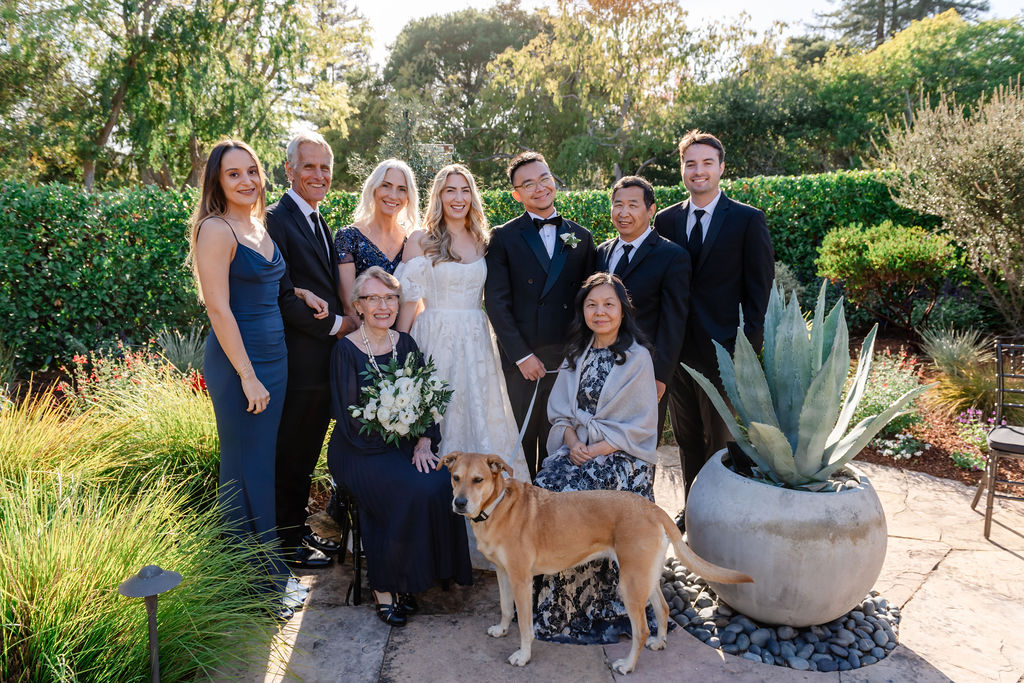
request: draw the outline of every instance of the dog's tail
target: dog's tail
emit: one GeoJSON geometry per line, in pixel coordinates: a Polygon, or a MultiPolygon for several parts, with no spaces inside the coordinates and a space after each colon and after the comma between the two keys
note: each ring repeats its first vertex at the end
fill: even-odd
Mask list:
{"type": "Polygon", "coordinates": [[[755,582],[751,577],[741,572],[716,565],[698,556],[684,541],[681,532],[668,514],[659,509],[659,520],[669,538],[672,543],[679,560],[691,571],[699,575],[707,581],[730,584],[747,583],[755,582]]]}

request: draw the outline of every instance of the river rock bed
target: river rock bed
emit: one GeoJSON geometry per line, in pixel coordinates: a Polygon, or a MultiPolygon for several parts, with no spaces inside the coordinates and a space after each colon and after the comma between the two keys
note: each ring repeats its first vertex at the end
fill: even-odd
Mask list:
{"type": "Polygon", "coordinates": [[[702,578],[691,572],[675,559],[670,557],[663,570],[661,589],[669,605],[671,618],[693,636],[712,647],[749,660],[801,670],[829,672],[849,670],[872,664],[886,657],[898,644],[899,609],[873,590],[855,609],[842,617],[822,625],[801,628],[763,625],[735,612],[717,596],[702,578]]]}

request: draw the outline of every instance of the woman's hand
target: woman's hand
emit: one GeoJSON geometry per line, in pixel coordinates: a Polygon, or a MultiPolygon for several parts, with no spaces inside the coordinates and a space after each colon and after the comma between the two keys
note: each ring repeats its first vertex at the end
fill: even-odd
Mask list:
{"type": "Polygon", "coordinates": [[[242,389],[245,396],[248,401],[247,411],[257,415],[265,410],[270,400],[270,395],[268,391],[256,376],[255,372],[250,369],[241,379],[242,389]]]}
{"type": "Polygon", "coordinates": [[[420,473],[428,473],[435,470],[440,458],[431,451],[430,444],[430,439],[426,437],[421,437],[414,448],[412,462],[420,473]]]}
{"type": "Polygon", "coordinates": [[[314,317],[318,319],[323,319],[329,314],[329,310],[327,302],[310,291],[305,289],[296,287],[294,290],[295,295],[305,303],[309,307],[314,310],[314,317]]]}
{"type": "Polygon", "coordinates": [[[578,439],[576,444],[570,448],[569,455],[570,461],[574,464],[578,466],[595,456],[590,454],[588,446],[578,439]]]}

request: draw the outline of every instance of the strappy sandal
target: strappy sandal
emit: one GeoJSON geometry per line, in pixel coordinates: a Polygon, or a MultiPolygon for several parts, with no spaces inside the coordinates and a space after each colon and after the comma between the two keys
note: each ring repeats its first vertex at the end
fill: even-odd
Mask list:
{"type": "Polygon", "coordinates": [[[403,610],[394,595],[391,603],[384,603],[376,602],[376,595],[374,595],[376,612],[379,619],[386,624],[393,627],[402,627],[406,625],[407,621],[403,610]]]}

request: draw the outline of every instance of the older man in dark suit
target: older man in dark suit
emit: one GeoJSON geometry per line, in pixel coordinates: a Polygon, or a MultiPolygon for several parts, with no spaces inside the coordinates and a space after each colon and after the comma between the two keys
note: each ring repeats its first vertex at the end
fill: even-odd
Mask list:
{"type": "Polygon", "coordinates": [[[485,307],[499,343],[506,383],[513,412],[521,430],[536,388],[536,399],[522,443],[532,479],[546,454],[546,442],[550,424],[547,418],[547,399],[553,385],[555,373],[561,364],[569,326],[573,317],[573,300],[583,281],[594,271],[595,255],[593,239],[589,231],[559,215],[554,205],[556,183],[542,154],[525,151],[513,159],[507,170],[514,198],[524,206],[525,214],[492,230],[486,256],[485,307]]]}
{"type": "Polygon", "coordinates": [[[689,254],[683,248],[659,235],[652,227],[651,222],[657,210],[653,188],[647,180],[636,176],[625,176],[616,182],[612,190],[611,218],[618,235],[597,247],[597,270],[615,274],[623,281],[635,309],[637,323],[654,347],[653,356],[659,403],[659,432],[663,423],[668,400],[662,399],[671,384],[685,337],[691,268],[689,254]]]}
{"type": "MultiPolygon", "coordinates": [[[[688,200],[669,207],[658,213],[654,220],[655,229],[663,236],[686,248],[690,253],[692,268],[687,329],[680,359],[720,386],[714,340],[733,352],[742,308],[744,332],[755,348],[760,348],[765,313],[774,275],[774,255],[764,213],[756,208],[731,200],[721,192],[719,185],[724,168],[724,146],[715,136],[692,129],[679,143],[683,182],[690,194],[688,200]]],[[[685,486],[687,490],[703,465],[713,453],[724,447],[729,437],[725,425],[701,389],[684,370],[679,367],[671,390],[670,413],[684,468],[685,486]]]]}
{"type": "Polygon", "coordinates": [[[305,523],[312,474],[321,451],[330,418],[329,360],[336,339],[358,327],[354,320],[343,317],[339,296],[337,254],[331,246],[326,223],[317,209],[330,187],[334,154],[324,138],[317,133],[307,132],[298,135],[288,144],[285,168],[291,187],[281,200],[268,208],[266,218],[268,231],[281,252],[287,267],[280,286],[279,304],[284,322],[288,359],[288,380],[276,450],[276,498],[278,526],[285,558],[298,566],[317,569],[331,563],[327,553],[337,549],[337,545],[313,535],[305,523]],[[293,293],[296,286],[309,290],[328,302],[329,316],[321,319],[293,293]]]}

